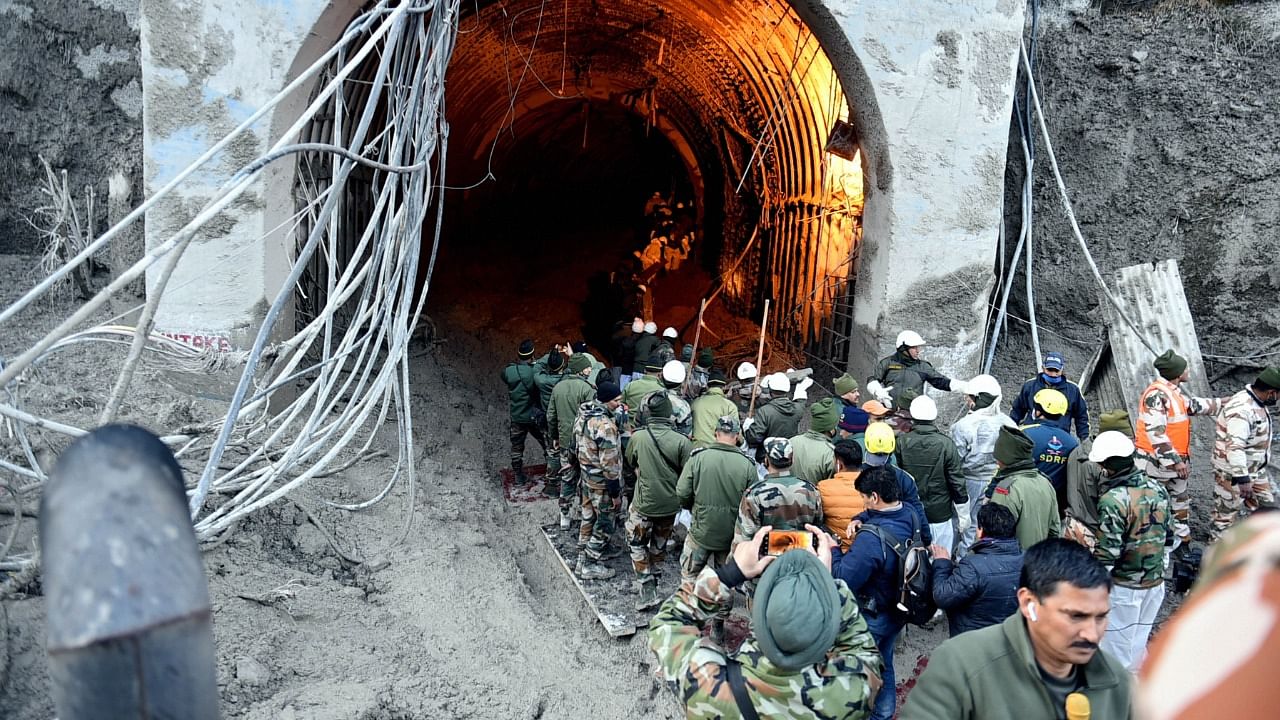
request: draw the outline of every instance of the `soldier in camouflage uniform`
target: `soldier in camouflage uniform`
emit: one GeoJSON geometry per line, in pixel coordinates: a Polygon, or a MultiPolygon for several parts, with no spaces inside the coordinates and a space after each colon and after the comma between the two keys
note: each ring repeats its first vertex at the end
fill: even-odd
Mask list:
{"type": "Polygon", "coordinates": [[[533,340],[525,339],[518,348],[518,361],[510,364],[502,371],[501,377],[508,389],[509,408],[510,463],[517,484],[526,485],[529,481],[523,470],[523,457],[527,435],[532,435],[547,455],[548,450],[542,431],[534,421],[534,410],[538,408],[539,397],[535,383],[535,369],[531,361],[535,350],[533,340]]]}
{"type": "Polygon", "coordinates": [[[1136,673],[1142,664],[1149,635],[1165,596],[1164,577],[1167,547],[1173,544],[1171,501],[1164,486],[1135,467],[1136,450],[1131,439],[1117,430],[1100,433],[1092,445],[1089,460],[1102,468],[1103,493],[1098,501],[1098,530],[1093,555],[1109,570],[1113,584],[1110,594],[1110,621],[1099,646],[1118,660],[1130,673],[1136,673]]]}
{"type": "Polygon", "coordinates": [[[541,417],[542,428],[549,448],[546,454],[546,467],[544,493],[553,497],[557,496],[559,491],[556,485],[561,471],[559,435],[550,426],[547,413],[552,406],[552,395],[555,387],[565,376],[566,361],[562,352],[557,348],[534,364],[534,382],[540,398],[540,406],[543,410],[541,417]]]}
{"type": "Polygon", "coordinates": [[[606,556],[615,527],[615,517],[620,506],[622,487],[622,453],[620,435],[613,413],[620,405],[620,391],[616,383],[606,379],[600,383],[595,399],[581,405],[573,430],[581,476],[580,483],[581,521],[579,529],[577,564],[574,572],[583,579],[608,579],[616,573],[600,563],[606,556]]]}
{"type": "Polygon", "coordinates": [[[1216,421],[1216,436],[1212,459],[1215,481],[1211,539],[1215,540],[1234,523],[1242,506],[1250,512],[1263,508],[1273,508],[1276,504],[1268,469],[1273,430],[1270,408],[1275,406],[1280,395],[1280,368],[1270,367],[1261,372],[1254,383],[1227,399],[1216,421]]]}
{"type": "Polygon", "coordinates": [[[672,327],[668,327],[663,332],[662,338],[657,343],[654,350],[654,354],[665,364],[676,359],[676,353],[674,348],[678,335],[677,331],[672,327]]]}
{"type": "MultiPolygon", "coordinates": [[[[662,370],[662,390],[653,392],[662,392],[668,396],[672,407],[671,421],[674,429],[686,437],[692,437],[693,429],[692,411],[689,403],[680,396],[679,390],[685,378],[683,365],[678,361],[673,360],[665,364],[662,370]]],[[[638,411],[634,412],[633,433],[648,422],[648,394],[641,401],[638,411]]]]}
{"type": "MultiPolygon", "coordinates": [[[[699,351],[697,361],[691,364],[688,362],[684,363],[688,373],[688,378],[682,389],[682,396],[691,403],[702,395],[708,390],[711,371],[714,360],[714,352],[709,348],[704,348],[699,351]]],[[[685,348],[691,350],[691,346],[686,344],[685,348]]]]}
{"type": "Polygon", "coordinates": [[[658,661],[658,677],[680,697],[687,719],[704,720],[745,717],[734,687],[744,696],[742,700],[759,718],[788,718],[792,720],[862,720],[869,715],[872,700],[880,687],[883,664],[853,595],[843,581],[832,579],[830,572],[830,539],[824,532],[818,556],[807,550],[792,550],[777,558],[758,557],[763,531],[739,547],[733,560],[718,568],[705,567],[693,582],[687,582],[664,604],[650,624],[649,641],[658,661]],[[701,638],[702,627],[732,601],[733,588],[757,576],[759,587],[750,630],[737,652],[730,656],[717,643],[701,638]]]}
{"type": "Polygon", "coordinates": [[[1216,415],[1222,407],[1221,399],[1201,398],[1187,396],[1180,386],[1190,377],[1187,360],[1169,349],[1154,360],[1153,365],[1160,375],[1142,393],[1138,406],[1138,417],[1135,430],[1135,444],[1138,451],[1137,466],[1149,476],[1164,484],[1172,500],[1176,543],[1183,544],[1190,542],[1190,498],[1187,481],[1190,475],[1190,415],[1216,415]]]}
{"type": "Polygon", "coordinates": [[[560,450],[560,486],[559,505],[561,530],[568,530],[570,526],[571,505],[578,496],[578,460],[574,445],[574,425],[580,406],[595,396],[596,390],[587,379],[591,369],[590,361],[582,354],[576,354],[568,359],[568,374],[554,387],[551,397],[551,404],[547,411],[549,431],[557,437],[560,450]]]}
{"type": "Polygon", "coordinates": [[[751,362],[744,361],[737,366],[736,374],[737,380],[727,385],[725,392],[726,397],[730,398],[738,407],[740,416],[745,418],[750,408],[752,395],[757,383],[757,370],[751,362]]]}
{"type": "Polygon", "coordinates": [[[735,531],[735,544],[749,541],[760,527],[767,525],[779,530],[802,530],[806,524],[822,525],[821,496],[814,484],[796,477],[790,471],[793,461],[793,448],[789,438],[771,437],[764,440],[766,476],[749,486],[741,501],[735,531]]]}
{"type": "Polygon", "coordinates": [[[653,393],[648,398],[649,422],[633,436],[624,453],[623,473],[626,483],[634,488],[634,500],[630,505],[625,527],[633,568],[637,578],[639,598],[636,604],[638,611],[656,606],[660,601],[657,592],[657,577],[653,568],[664,560],[667,543],[672,533],[674,518],[680,507],[676,493],[678,479],[690,456],[692,444],[688,438],[673,430],[670,419],[671,405],[669,397],[662,393],[653,393]]]}

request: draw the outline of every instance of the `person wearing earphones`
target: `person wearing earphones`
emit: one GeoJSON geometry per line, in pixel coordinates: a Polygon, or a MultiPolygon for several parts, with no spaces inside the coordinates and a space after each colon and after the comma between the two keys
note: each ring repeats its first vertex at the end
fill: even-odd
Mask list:
{"type": "Polygon", "coordinates": [[[1071,716],[1113,719],[1131,718],[1132,678],[1122,665],[1099,647],[1109,621],[1111,574],[1082,546],[1067,539],[1049,538],[1026,550],[1017,593],[1018,610],[1001,624],[956,635],[938,647],[907,699],[899,717],[903,720],[933,720],[940,717],[968,720],[1025,720],[1029,718],[1067,720],[1067,707],[1086,706],[1088,714],[1071,716]]]}

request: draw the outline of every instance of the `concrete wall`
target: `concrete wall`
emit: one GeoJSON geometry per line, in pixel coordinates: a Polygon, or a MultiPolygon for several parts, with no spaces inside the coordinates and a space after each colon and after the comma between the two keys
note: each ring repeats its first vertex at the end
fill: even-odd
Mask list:
{"type": "MultiPolygon", "coordinates": [[[[985,302],[994,264],[1017,48],[1023,25],[1024,0],[832,0],[797,3],[796,8],[815,28],[837,65],[864,142],[869,183],[863,251],[857,281],[857,334],[851,366],[863,376],[901,328],[912,327],[934,343],[928,356],[944,371],[966,376],[976,368],[985,302]]],[[[144,6],[142,28],[147,188],[153,192],[240,120],[256,109],[326,48],[352,15],[354,4],[304,0],[151,0],[144,6]]],[[[291,163],[277,163],[261,185],[197,240],[175,274],[158,319],[160,329],[224,337],[240,347],[252,336],[287,269],[288,239],[279,231],[264,244],[258,238],[291,214],[291,163]]],[[[306,95],[298,95],[258,126],[250,139],[240,142],[148,217],[148,242],[160,242],[181,226],[241,164],[264,151],[297,114],[306,95]]]]}

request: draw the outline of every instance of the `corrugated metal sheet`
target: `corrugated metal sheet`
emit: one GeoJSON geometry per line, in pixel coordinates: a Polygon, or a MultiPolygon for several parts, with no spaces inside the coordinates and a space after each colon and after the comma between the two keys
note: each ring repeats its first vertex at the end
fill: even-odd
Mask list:
{"type": "MultiPolygon", "coordinates": [[[[1177,262],[1171,259],[1123,268],[1112,275],[1111,285],[1124,313],[1131,318],[1157,353],[1170,348],[1188,359],[1192,377],[1184,387],[1191,395],[1209,396],[1207,377],[1195,328],[1187,303],[1177,262]]],[[[1101,300],[1102,311],[1108,327],[1108,338],[1082,375],[1082,385],[1086,392],[1095,392],[1104,407],[1125,407],[1133,414],[1140,394],[1154,377],[1153,354],[1123,320],[1115,307],[1103,296],[1101,300]]]]}

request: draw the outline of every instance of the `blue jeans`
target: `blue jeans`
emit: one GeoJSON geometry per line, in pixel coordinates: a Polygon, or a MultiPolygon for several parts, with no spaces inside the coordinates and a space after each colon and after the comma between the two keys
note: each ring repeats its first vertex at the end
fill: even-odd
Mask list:
{"type": "Polygon", "coordinates": [[[889,618],[887,614],[883,613],[875,616],[865,615],[869,630],[873,637],[884,662],[883,685],[876,697],[870,720],[892,720],[896,710],[896,679],[894,669],[894,645],[903,625],[889,618]]]}

